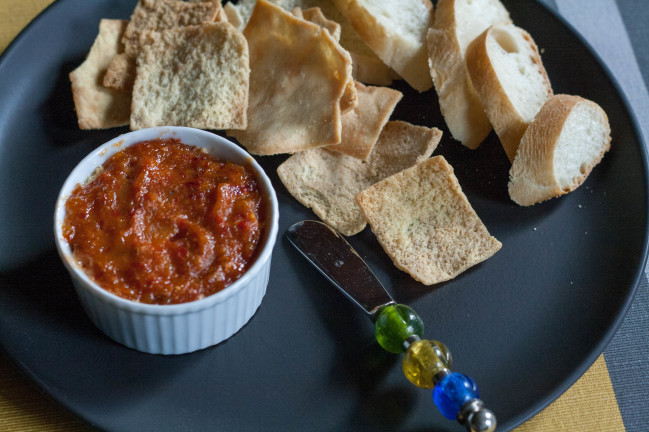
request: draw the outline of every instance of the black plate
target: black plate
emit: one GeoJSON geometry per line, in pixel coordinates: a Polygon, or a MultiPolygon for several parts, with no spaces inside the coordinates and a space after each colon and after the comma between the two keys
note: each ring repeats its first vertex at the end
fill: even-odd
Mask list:
{"type": "MultiPolygon", "coordinates": [[[[215,347],[188,355],[169,357],[143,354],[116,344],[99,332],[84,315],[53,246],[52,215],[56,194],[68,172],[90,150],[126,129],[90,132],[77,130],[67,74],[82,61],[94,38],[100,18],[128,18],[134,0],[93,1],[61,0],[45,11],[9,47],[0,61],[0,334],[1,346],[44,390],[65,406],[100,429],[119,431],[163,430],[323,430],[376,431],[463,430],[460,426],[441,417],[433,405],[429,392],[412,387],[402,376],[399,357],[382,352],[373,339],[372,324],[331,286],[281,237],[276,244],[267,296],[253,319],[233,338],[215,347]]],[[[614,82],[583,42],[559,19],[536,2],[505,1],[516,23],[530,32],[544,52],[544,61],[556,93],[578,94],[600,103],[610,116],[614,147],[581,188],[566,197],[523,209],[509,201],[506,191],[508,162],[493,134],[477,151],[468,151],[445,135],[436,153],[447,156],[477,213],[503,245],[501,252],[448,283],[426,288],[394,268],[368,229],[350,239],[397,300],[411,305],[425,318],[427,337],[441,340],[454,352],[455,368],[475,378],[487,405],[496,412],[503,430],[518,425],[557,397],[587,369],[605,347],[626,313],[642,272],[647,250],[647,159],[634,121],[614,82]]],[[[399,84],[406,95],[392,117],[444,128],[433,90],[420,95],[399,84]]],[[[259,158],[277,189],[281,209],[280,234],[293,222],[315,216],[289,196],[274,171],[285,157],[259,158]]]]}

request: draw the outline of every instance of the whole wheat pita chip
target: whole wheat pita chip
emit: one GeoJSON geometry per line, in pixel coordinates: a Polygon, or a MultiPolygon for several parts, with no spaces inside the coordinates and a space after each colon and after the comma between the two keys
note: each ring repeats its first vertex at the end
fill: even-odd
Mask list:
{"type": "Polygon", "coordinates": [[[144,31],[160,31],[179,27],[202,24],[208,22],[214,22],[219,14],[222,7],[220,1],[190,2],[179,0],[139,0],[132,14],[123,39],[126,54],[135,57],[138,53],[140,34],[144,31]]]}
{"type": "Polygon", "coordinates": [[[341,152],[359,159],[365,160],[369,157],[381,131],[389,119],[395,107],[404,95],[400,91],[384,87],[366,86],[356,81],[356,88],[358,96],[358,102],[357,107],[342,116],[342,138],[340,144],[327,146],[327,149],[341,152]]]}
{"type": "Polygon", "coordinates": [[[127,21],[102,19],[99,25],[99,32],[84,62],[69,75],[79,127],[83,129],[102,129],[125,125],[129,122],[131,98],[129,93],[103,87],[102,80],[108,66],[114,55],[121,50],[121,38],[127,25],[127,21]]]}
{"type": "Polygon", "coordinates": [[[120,90],[124,92],[131,92],[135,78],[136,69],[135,64],[135,59],[123,52],[119,52],[110,61],[103,79],[102,85],[108,88],[120,90]]]}
{"type": "Polygon", "coordinates": [[[137,75],[133,90],[133,98],[131,116],[131,130],[162,125],[186,126],[205,129],[245,128],[250,74],[247,42],[241,33],[228,22],[205,23],[200,26],[187,26],[161,32],[149,32],[142,35],[140,50],[137,59],[137,75]]]}
{"type": "Polygon", "coordinates": [[[130,91],[134,83],[135,61],[139,48],[139,38],[141,33],[147,31],[160,31],[190,25],[199,25],[206,22],[227,20],[226,15],[222,9],[220,0],[197,2],[188,2],[180,0],[140,0],[136,5],[132,13],[122,40],[124,44],[124,54],[119,55],[112,61],[104,78],[103,85],[112,88],[130,91]]]}
{"type": "Polygon", "coordinates": [[[318,217],[344,235],[353,235],[363,230],[367,223],[354,199],[357,193],[380,180],[430,157],[439,142],[442,133],[437,129],[414,125],[400,121],[391,121],[385,125],[370,157],[366,162],[344,154],[323,149],[314,149],[295,154],[278,167],[277,171],[281,180],[293,196],[302,204],[311,208],[318,217]]]}
{"type": "Polygon", "coordinates": [[[502,246],[498,240],[491,236],[465,196],[451,167],[442,156],[436,156],[378,182],[359,193],[356,198],[362,212],[379,242],[398,268],[409,273],[413,278],[427,285],[446,281],[495,254],[502,246]]]}
{"type": "Polygon", "coordinates": [[[351,60],[348,53],[341,49],[328,32],[313,24],[298,18],[279,7],[265,1],[259,0],[244,32],[249,45],[251,72],[247,130],[227,131],[253,154],[264,155],[295,152],[340,142],[341,132],[341,100],[351,75],[351,60]]]}

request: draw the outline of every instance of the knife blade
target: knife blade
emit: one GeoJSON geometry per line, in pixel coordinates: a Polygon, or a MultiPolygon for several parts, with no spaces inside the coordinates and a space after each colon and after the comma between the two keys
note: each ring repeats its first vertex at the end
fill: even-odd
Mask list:
{"type": "Polygon", "coordinates": [[[307,220],[296,223],[288,228],[286,235],[288,239],[299,252],[327,278],[333,285],[358,306],[374,321],[380,308],[395,302],[365,262],[345,239],[326,224],[312,220],[307,220]]]}

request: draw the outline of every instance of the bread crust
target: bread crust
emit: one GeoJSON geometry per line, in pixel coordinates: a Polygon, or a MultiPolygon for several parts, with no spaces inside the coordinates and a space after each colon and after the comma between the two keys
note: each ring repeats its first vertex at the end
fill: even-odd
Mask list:
{"type": "MultiPolygon", "coordinates": [[[[521,116],[518,109],[507,94],[499,76],[495,69],[489,50],[488,41],[492,37],[492,31],[502,26],[494,25],[486,30],[468,45],[466,52],[466,59],[467,69],[474,87],[481,101],[487,115],[496,132],[509,159],[513,162],[520,141],[531,120],[527,120],[521,116]]],[[[525,42],[525,48],[541,77],[544,86],[545,100],[552,96],[553,92],[550,81],[544,67],[536,44],[529,33],[510,24],[509,28],[519,32],[525,42]]]]}
{"type": "Polygon", "coordinates": [[[582,97],[571,95],[560,94],[554,96],[547,101],[537,115],[534,122],[529,126],[522,138],[517,155],[510,171],[510,180],[508,186],[509,194],[512,200],[522,206],[527,206],[569,193],[581,185],[610,148],[610,128],[606,114],[599,105],[582,97]],[[601,119],[603,119],[607,137],[598,156],[590,161],[585,161],[579,176],[575,177],[573,183],[568,187],[562,188],[555,177],[555,163],[561,163],[555,160],[555,150],[564,127],[570,115],[579,104],[587,104],[589,108],[599,113],[601,119]]]}
{"type": "MultiPolygon", "coordinates": [[[[481,144],[491,131],[492,127],[471,81],[465,61],[464,52],[457,35],[458,27],[456,4],[458,0],[440,0],[436,6],[433,27],[428,31],[427,40],[430,72],[439,98],[440,108],[449,129],[454,138],[470,149],[475,149],[481,144]]],[[[503,18],[501,22],[511,22],[507,10],[496,0],[493,7],[501,7],[502,11],[498,14],[503,18]]]]}

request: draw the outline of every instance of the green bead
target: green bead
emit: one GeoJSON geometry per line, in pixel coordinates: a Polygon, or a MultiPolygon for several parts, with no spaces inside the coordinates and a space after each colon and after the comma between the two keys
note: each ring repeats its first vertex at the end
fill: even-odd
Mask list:
{"type": "Polygon", "coordinates": [[[431,389],[435,387],[435,377],[438,373],[451,368],[452,364],[452,360],[451,353],[445,345],[438,341],[422,339],[414,342],[410,345],[403,358],[402,366],[404,375],[416,386],[422,388],[431,389]]]}
{"type": "Polygon", "coordinates": [[[423,336],[423,322],[416,312],[408,306],[401,304],[394,304],[383,307],[375,321],[375,335],[378,342],[385,350],[394,353],[400,353],[404,352],[403,341],[414,335],[423,336]]]}

